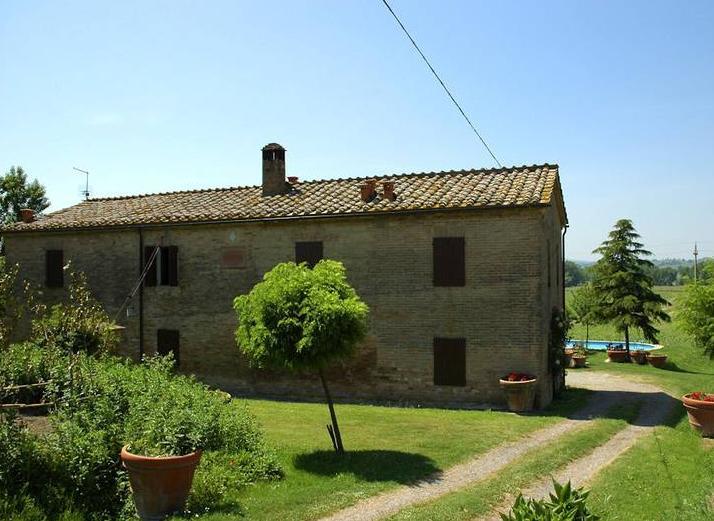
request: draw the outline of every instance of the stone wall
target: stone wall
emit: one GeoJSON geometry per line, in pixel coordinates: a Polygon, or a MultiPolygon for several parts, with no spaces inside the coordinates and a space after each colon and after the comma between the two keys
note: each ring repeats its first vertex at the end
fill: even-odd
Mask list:
{"type": "MultiPolygon", "coordinates": [[[[373,399],[389,401],[473,405],[503,403],[497,378],[511,370],[535,373],[540,377],[539,402],[545,406],[551,399],[547,362],[547,343],[551,308],[560,304],[561,267],[559,218],[553,207],[342,218],[310,219],[212,225],[170,226],[123,230],[7,234],[6,242],[8,261],[20,263],[22,276],[40,283],[44,282],[44,249],[63,249],[66,260],[87,274],[92,290],[113,316],[140,274],[140,241],[146,246],[158,244],[179,246],[179,286],[144,287],[144,352],[155,353],[157,329],[179,329],[181,369],[234,392],[320,398],[321,388],[315,375],[288,376],[249,370],[233,342],[236,319],[231,305],[234,296],[247,292],[276,263],[294,260],[295,241],[324,241],[324,257],[343,261],[351,283],[370,307],[369,336],[355,358],[331,370],[330,378],[334,394],[345,399],[373,399]],[[466,287],[434,287],[432,281],[432,238],[442,236],[465,237],[466,287]],[[466,387],[433,386],[433,337],[462,337],[466,339],[466,387]],[[547,269],[551,269],[551,287],[547,285],[547,269]]],[[[136,358],[139,353],[139,295],[117,319],[126,328],[121,352],[136,358]]],[[[45,290],[48,299],[56,299],[64,290],[45,290]]]]}

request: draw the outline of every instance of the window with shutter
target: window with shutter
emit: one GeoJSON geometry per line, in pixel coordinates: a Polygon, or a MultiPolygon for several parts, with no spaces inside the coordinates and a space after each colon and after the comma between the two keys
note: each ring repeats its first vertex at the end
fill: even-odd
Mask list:
{"type": "Polygon", "coordinates": [[[322,241],[312,241],[308,242],[295,242],[295,262],[298,264],[305,262],[311,268],[315,266],[319,261],[323,259],[323,245],[322,241]]]}
{"type": "Polygon", "coordinates": [[[465,338],[443,338],[435,337],[433,344],[434,372],[434,385],[457,386],[466,386],[466,342],[465,338]]]}
{"type": "Polygon", "coordinates": [[[46,250],[46,287],[51,288],[62,288],[64,285],[64,267],[63,250],[46,250]]]}
{"type": "Polygon", "coordinates": [[[159,329],[157,332],[157,353],[162,356],[166,356],[167,354],[172,353],[177,367],[180,363],[180,355],[179,334],[178,330],[159,329]]]}
{"type": "Polygon", "coordinates": [[[438,237],[433,239],[433,282],[434,286],[465,286],[465,242],[463,237],[438,237]]]}

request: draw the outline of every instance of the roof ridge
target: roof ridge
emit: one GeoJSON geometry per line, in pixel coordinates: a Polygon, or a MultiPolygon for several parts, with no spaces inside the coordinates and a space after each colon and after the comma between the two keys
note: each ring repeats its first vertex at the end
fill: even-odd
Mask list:
{"type": "MultiPolygon", "coordinates": [[[[543,163],[539,164],[523,165],[519,166],[515,165],[507,167],[477,168],[456,170],[455,169],[438,171],[406,172],[395,174],[371,175],[358,177],[338,178],[318,179],[299,181],[300,184],[310,184],[349,181],[357,181],[375,178],[391,178],[424,177],[438,175],[487,173],[508,173],[545,167],[559,169],[558,164],[543,163]]],[[[99,197],[93,197],[79,203],[124,200],[158,196],[199,193],[232,191],[237,190],[259,189],[261,185],[236,186],[180,190],[161,192],[153,192],[141,194],[99,197]]]]}

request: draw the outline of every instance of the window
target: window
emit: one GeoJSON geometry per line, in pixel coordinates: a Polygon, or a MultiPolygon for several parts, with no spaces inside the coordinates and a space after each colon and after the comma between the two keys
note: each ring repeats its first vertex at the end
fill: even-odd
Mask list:
{"type": "Polygon", "coordinates": [[[64,285],[64,267],[63,250],[46,250],[46,287],[51,288],[62,288],[64,285]]]}
{"type": "Polygon", "coordinates": [[[434,367],[434,385],[457,386],[466,386],[466,343],[465,338],[441,338],[435,337],[433,345],[434,367]]]}
{"type": "Polygon", "coordinates": [[[145,279],[145,286],[155,286],[159,285],[166,286],[178,286],[178,247],[174,246],[163,247],[159,247],[159,251],[153,259],[152,258],[157,247],[155,246],[146,246],[144,252],[144,261],[145,265],[151,260],[145,279]]]}
{"type": "Polygon", "coordinates": [[[179,337],[179,330],[158,329],[157,332],[157,353],[162,356],[172,353],[176,364],[178,366],[180,362],[179,337]]]}
{"type": "Polygon", "coordinates": [[[310,242],[295,242],[295,262],[298,264],[305,262],[311,268],[315,266],[319,261],[323,259],[323,245],[322,241],[314,241],[310,242]]]}
{"type": "Polygon", "coordinates": [[[434,286],[465,286],[465,242],[463,237],[439,237],[433,239],[433,282],[434,286]]]}

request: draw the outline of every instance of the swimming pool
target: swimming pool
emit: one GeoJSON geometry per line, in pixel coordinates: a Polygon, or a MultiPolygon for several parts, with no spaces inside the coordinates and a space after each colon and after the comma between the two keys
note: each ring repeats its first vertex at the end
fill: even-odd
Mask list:
{"type": "MultiPolygon", "coordinates": [[[[607,350],[609,344],[614,345],[621,345],[624,349],[624,341],[611,341],[589,340],[586,347],[590,350],[603,351],[607,350]]],[[[630,350],[644,350],[649,351],[663,348],[662,346],[652,344],[630,341],[630,350]]],[[[566,347],[570,348],[575,347],[576,344],[585,345],[585,340],[571,340],[566,343],[566,347]]]]}

